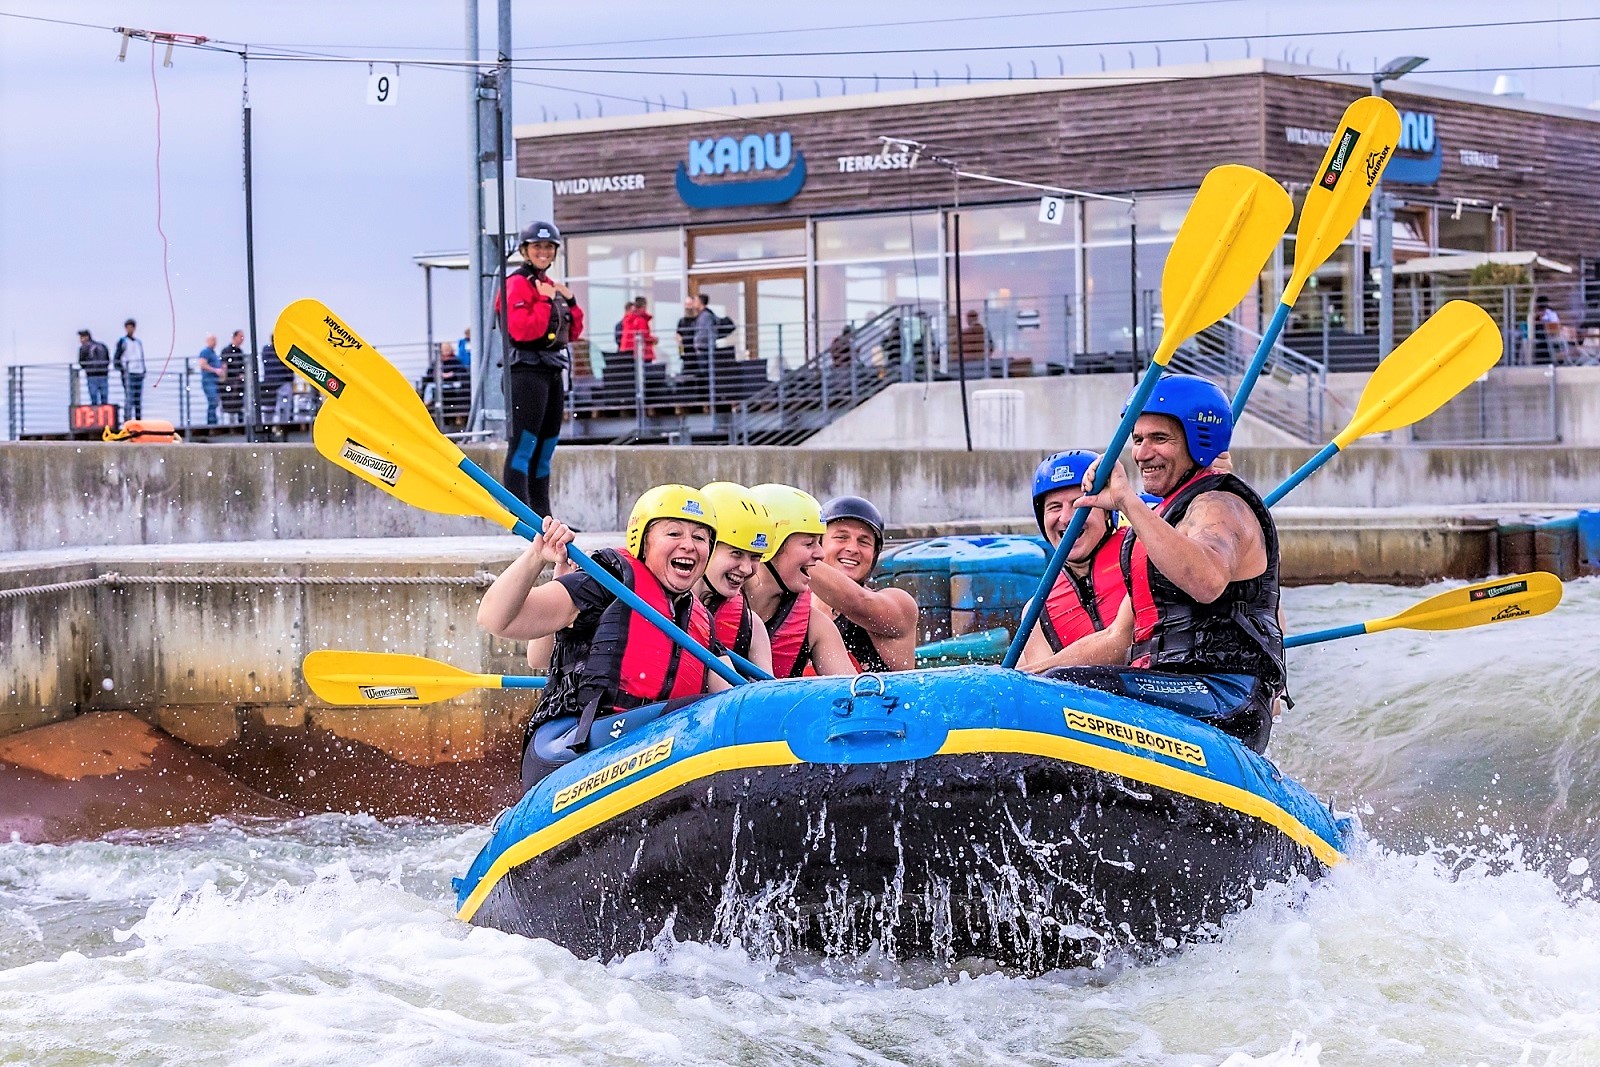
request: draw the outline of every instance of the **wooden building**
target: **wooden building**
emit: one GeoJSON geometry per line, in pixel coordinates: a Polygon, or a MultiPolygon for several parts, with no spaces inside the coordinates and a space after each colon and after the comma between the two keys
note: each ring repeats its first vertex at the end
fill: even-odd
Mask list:
{"type": "MultiPolygon", "coordinates": [[[[1148,351],[1157,325],[1161,265],[1193,190],[1209,168],[1229,161],[1261,168],[1297,193],[1306,187],[1344,106],[1371,88],[1367,78],[1257,59],[1078,78],[1016,81],[540,124],[517,129],[517,173],[555,181],[556,221],[568,236],[561,269],[589,310],[600,347],[627,298],[649,297],[665,348],[674,347],[671,325],[685,296],[699,291],[740,326],[734,338],[741,355],[789,366],[827,347],[840,331],[895,307],[923,310],[937,342],[952,329],[960,311],[977,311],[997,350],[1016,359],[1068,365],[1106,353],[1148,351]],[[1130,198],[1135,204],[1070,195],[1052,209],[1039,189],[955,176],[953,169],[1028,183],[1130,198]],[[956,308],[953,250],[959,224],[962,308],[956,308]]],[[[1600,169],[1600,112],[1427,85],[1426,70],[1386,87],[1406,123],[1384,187],[1400,198],[1394,234],[1398,260],[1470,252],[1529,252],[1571,266],[1600,253],[1600,204],[1588,184],[1600,169]]],[[[1314,277],[1289,329],[1369,337],[1375,328],[1369,222],[1364,219],[1345,247],[1314,277]]],[[[1261,302],[1273,302],[1292,255],[1292,233],[1264,280],[1261,302]]],[[[1260,311],[1247,305],[1238,316],[1247,326],[1260,311]]]]}

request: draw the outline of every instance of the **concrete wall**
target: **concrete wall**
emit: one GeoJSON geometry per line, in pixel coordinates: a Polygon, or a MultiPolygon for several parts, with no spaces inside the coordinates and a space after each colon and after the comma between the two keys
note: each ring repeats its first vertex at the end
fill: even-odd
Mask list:
{"type": "MultiPolygon", "coordinates": [[[[395,500],[323,460],[310,444],[134,446],[111,444],[27,443],[0,446],[0,553],[80,546],[485,534],[496,528],[479,519],[429,514],[395,500]]],[[[582,530],[620,530],[634,499],[650,486],[678,480],[697,485],[715,479],[792,482],[821,497],[850,491],[873,498],[896,525],[1028,515],[1028,477],[1045,449],[962,451],[894,448],[886,439],[873,448],[571,447],[557,450],[554,480],[556,512],[582,530]]],[[[1442,448],[1356,446],[1298,489],[1289,502],[1305,506],[1436,506],[1522,502],[1594,505],[1600,498],[1600,447],[1442,448]]],[[[1259,486],[1272,487],[1312,454],[1311,448],[1242,448],[1235,453],[1240,473],[1259,486]]],[[[490,472],[500,469],[499,448],[473,451],[490,472]]]]}

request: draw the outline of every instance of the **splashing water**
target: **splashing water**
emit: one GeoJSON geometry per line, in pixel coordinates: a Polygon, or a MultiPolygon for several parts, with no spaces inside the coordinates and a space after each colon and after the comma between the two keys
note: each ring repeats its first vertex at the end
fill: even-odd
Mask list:
{"type": "MultiPolygon", "coordinates": [[[[59,846],[0,845],[0,1063],[239,1063],[1116,1064],[1312,1067],[1322,1064],[1572,1064],[1600,1062],[1600,900],[1593,883],[1600,790],[1600,666],[1579,637],[1600,626],[1600,582],[1578,582],[1552,616],[1472,632],[1380,635],[1292,652],[1297,705],[1277,728],[1272,753],[1286,771],[1362,818],[1368,835],[1351,861],[1318,883],[1269,886],[1214,939],[1146,965],[1057,972],[1026,980],[974,965],[958,972],[894,963],[875,953],[849,962],[752,956],[747,950],[658,940],[653,949],[603,966],[550,945],[457,923],[449,884],[485,841],[485,829],[331,815],[287,822],[209,824],[59,846]]],[[[1416,591],[1338,585],[1289,593],[1291,629],[1308,629],[1390,613],[1420,598],[1416,591]]]]}

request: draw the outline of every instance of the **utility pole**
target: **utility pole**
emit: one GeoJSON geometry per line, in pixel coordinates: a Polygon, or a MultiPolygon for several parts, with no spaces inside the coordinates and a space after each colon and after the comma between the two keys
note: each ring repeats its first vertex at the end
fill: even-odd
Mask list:
{"type": "MultiPolygon", "coordinates": [[[[1373,187],[1371,206],[1374,225],[1373,256],[1379,271],[1378,357],[1383,359],[1394,348],[1393,237],[1394,199],[1383,190],[1381,179],[1373,187]]],[[[1372,74],[1373,96],[1383,97],[1383,82],[1398,79],[1426,62],[1426,57],[1404,56],[1390,61],[1372,74]]]]}
{"type": "MultiPolygon", "coordinates": [[[[480,121],[479,72],[477,66],[469,66],[467,73],[470,165],[469,172],[469,215],[470,239],[468,243],[469,289],[469,321],[472,331],[471,345],[475,350],[469,371],[472,412],[468,425],[475,425],[486,368],[488,336],[484,311],[482,276],[482,234],[484,226],[481,186],[482,144],[480,121]]],[[[479,14],[477,0],[465,0],[465,58],[473,65],[479,60],[479,14]]]]}

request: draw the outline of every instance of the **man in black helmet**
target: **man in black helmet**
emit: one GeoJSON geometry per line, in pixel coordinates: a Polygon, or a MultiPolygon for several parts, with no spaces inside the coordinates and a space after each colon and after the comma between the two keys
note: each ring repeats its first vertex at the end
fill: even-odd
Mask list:
{"type": "Polygon", "coordinates": [[[495,313],[502,311],[501,295],[505,298],[505,327],[511,350],[505,370],[508,448],[502,483],[541,516],[550,515],[549,490],[551,459],[558,440],[563,414],[563,374],[570,364],[569,345],[582,336],[583,314],[570,288],[548,277],[548,271],[560,249],[561,233],[552,222],[536,222],[523,229],[518,242],[525,263],[507,276],[504,292],[496,297],[495,313]]]}
{"type": "Polygon", "coordinates": [[[883,547],[885,524],[882,514],[871,502],[856,496],[836,496],[821,507],[826,530],[823,540],[824,565],[811,569],[813,596],[834,615],[841,636],[859,671],[908,670],[914,668],[918,617],[917,604],[908,592],[896,588],[874,589],[867,585],[883,547]]]}

